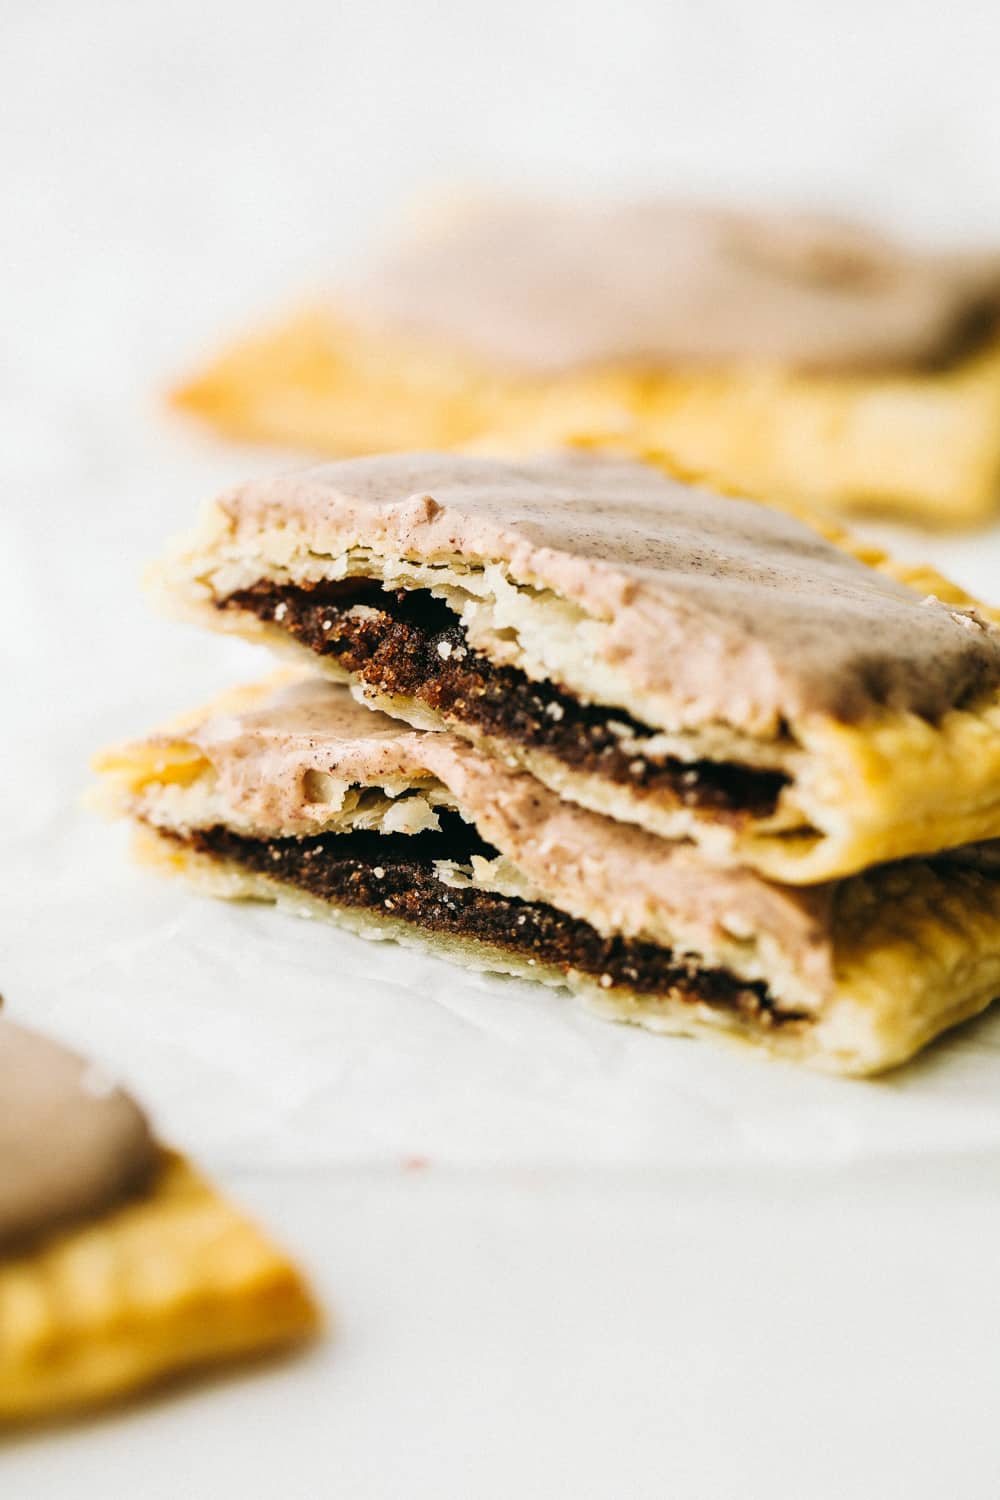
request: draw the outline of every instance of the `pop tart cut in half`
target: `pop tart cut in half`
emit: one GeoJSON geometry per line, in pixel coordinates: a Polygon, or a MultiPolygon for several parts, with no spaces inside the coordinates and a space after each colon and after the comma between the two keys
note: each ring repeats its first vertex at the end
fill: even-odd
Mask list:
{"type": "Polygon", "coordinates": [[[1000,871],[969,850],[963,860],[909,861],[812,888],[777,886],[749,869],[714,865],[692,843],[674,842],[564,801],[534,778],[451,734],[415,730],[355,702],[345,686],[290,671],[257,686],[236,690],[185,721],[100,757],[102,803],[135,824],[139,857],[222,897],[269,900],[311,916],[325,916],[366,937],[417,943],[467,965],[566,986],[604,1015],[666,1033],[724,1036],[754,1043],[773,1054],[840,1073],[873,1073],[904,1061],[942,1030],[985,1008],[1000,990],[1000,871]]]}
{"type": "Polygon", "coordinates": [[[167,608],[212,627],[266,643],[350,684],[367,703],[421,728],[450,730],[512,765],[522,766],[565,799],[672,839],[691,839],[716,862],[744,864],[784,883],[822,882],[875,864],[1000,836],[1000,631],[951,585],[927,573],[917,589],[839,547],[784,512],[680,484],[648,466],[578,454],[516,462],[444,453],[359,458],[245,486],[211,506],[203,524],[153,575],[167,608]]]}

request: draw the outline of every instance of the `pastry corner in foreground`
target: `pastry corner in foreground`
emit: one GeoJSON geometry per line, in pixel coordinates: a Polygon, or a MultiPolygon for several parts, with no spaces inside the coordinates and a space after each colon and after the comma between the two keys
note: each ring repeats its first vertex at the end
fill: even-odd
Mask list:
{"type": "Polygon", "coordinates": [[[306,1341],[318,1332],[322,1318],[302,1274],[243,1214],[231,1207],[184,1158],[164,1149],[149,1192],[97,1218],[60,1231],[0,1261],[0,1425],[53,1419],[112,1403],[195,1372],[268,1354],[306,1341]]]}
{"type": "Polygon", "coordinates": [[[158,1144],[139,1104],[92,1063],[43,1034],[0,1019],[0,1426],[45,1421],[113,1402],[189,1372],[269,1353],[305,1340],[319,1328],[320,1311],[301,1273],[261,1230],[223,1198],[184,1158],[158,1144]]]}

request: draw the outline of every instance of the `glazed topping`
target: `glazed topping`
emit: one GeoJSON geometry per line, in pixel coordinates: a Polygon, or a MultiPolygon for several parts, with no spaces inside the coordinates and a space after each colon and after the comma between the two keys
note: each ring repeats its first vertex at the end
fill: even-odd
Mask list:
{"type": "Polygon", "coordinates": [[[78,1221],[97,1218],[149,1184],[157,1159],[157,1150],[144,1115],[131,1098],[108,1082],[91,1063],[46,1037],[0,1019],[0,1252],[15,1250],[50,1231],[78,1221]]]}
{"type": "Polygon", "coordinates": [[[472,209],[433,233],[405,245],[374,268],[355,294],[355,305],[371,320],[455,346],[482,359],[528,372],[551,373],[583,366],[705,364],[751,361],[818,370],[847,371],[938,366],[960,357],[988,337],[1000,313],[1000,255],[920,253],[846,222],[803,215],[741,213],[667,199],[623,204],[511,201],[472,209]]]}
{"type": "MultiPolygon", "coordinates": [[[[228,523],[225,543],[251,558],[266,579],[270,538],[296,536],[309,561],[363,546],[367,555],[476,566],[495,559],[519,583],[546,588],[608,624],[601,652],[623,682],[652,701],[642,716],[653,728],[723,723],[763,737],[812,712],[852,722],[887,710],[916,712],[931,719],[1000,681],[1000,632],[974,615],[918,594],[840,549],[777,508],[723,497],[670,479],[649,466],[576,454],[513,462],[453,454],[401,454],[342,461],[298,474],[255,482],[220,502],[228,523]]],[[[233,592],[217,583],[217,600],[233,592]]]]}

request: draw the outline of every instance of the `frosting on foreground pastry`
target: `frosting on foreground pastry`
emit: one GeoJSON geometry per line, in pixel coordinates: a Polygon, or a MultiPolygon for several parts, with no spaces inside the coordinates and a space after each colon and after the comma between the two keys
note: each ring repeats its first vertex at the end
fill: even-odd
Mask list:
{"type": "Polygon", "coordinates": [[[318,1313],[298,1272],[254,1227],[220,1198],[181,1158],[156,1145],[139,1105],[80,1057],[48,1039],[0,1018],[0,1424],[50,1416],[109,1400],[188,1369],[252,1354],[295,1341],[314,1331],[318,1313]]]}
{"type": "Polygon", "coordinates": [[[580,455],[512,462],[437,454],[409,454],[355,460],[245,486],[211,507],[203,525],[160,569],[156,579],[169,608],[214,627],[266,642],[353,684],[366,700],[419,727],[446,728],[520,766],[565,798],[670,838],[694,839],[714,861],[745,863],[782,882],[814,883],[882,862],[1000,836],[1000,633],[979,611],[937,598],[951,588],[943,579],[919,593],[880,567],[867,565],[782,512],[681,485],[647,466],[580,455]]]}
{"type": "Polygon", "coordinates": [[[214,895],[272,900],[309,915],[326,915],[366,937],[419,941],[462,963],[568,986],[602,1014],[669,1033],[723,1035],[757,1043],[772,1053],[835,1071],[869,1074],[902,1062],[943,1029],[985,1008],[1000,990],[1000,870],[943,860],[900,863],[817,888],[773,885],[747,869],[713,866],[690,844],[673,842],[565,802],[526,773],[446,733],[413,730],[355,702],[344,686],[289,673],[255,687],[237,690],[180,724],[101,757],[105,806],[136,822],[140,857],[186,876],[214,895]]]}
{"type": "Polygon", "coordinates": [[[98,1216],[145,1189],[154,1175],[159,1156],[144,1116],[134,1101],[74,1054],[43,1037],[3,1020],[0,1026],[0,1251],[77,1220],[98,1216]]]}
{"type": "Polygon", "coordinates": [[[559,443],[609,446],[664,461],[675,470],[768,500],[908,511],[934,522],[969,522],[992,512],[1000,495],[1000,254],[920,252],[843,221],[785,213],[749,213],[668,199],[627,203],[508,201],[478,203],[437,219],[342,287],[333,307],[309,309],[284,326],[239,345],[178,393],[180,403],[233,432],[334,453],[464,445],[527,451],[559,443]]]}

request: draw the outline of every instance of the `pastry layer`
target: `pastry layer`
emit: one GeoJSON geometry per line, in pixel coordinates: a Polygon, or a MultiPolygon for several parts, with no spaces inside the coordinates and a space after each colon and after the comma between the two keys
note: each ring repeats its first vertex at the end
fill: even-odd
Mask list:
{"type": "Polygon", "coordinates": [[[668,202],[607,209],[560,204],[500,206],[462,217],[376,265],[363,288],[343,289],[337,310],[309,308],[282,326],[240,343],[178,393],[180,404],[239,436],[275,441],[333,454],[473,444],[531,450],[578,442],[660,459],[679,472],[759,497],[846,508],[899,511],[939,525],[970,523],[989,515],[1000,497],[1000,348],[994,331],[1000,278],[998,257],[920,255],[843,224],[708,211],[668,202]]]}
{"type": "Polygon", "coordinates": [[[730,1033],[799,1060],[845,1072],[872,1072],[904,1060],[941,1029],[986,1006],[1000,989],[1000,878],[995,870],[913,862],[813,890],[782,889],[744,870],[712,867],[694,850],[566,804],[529,777],[446,735],[413,732],[355,704],[344,689],[308,679],[244,690],[180,727],[102,758],[108,804],[139,823],[143,855],[223,896],[253,896],[328,916],[364,934],[419,941],[475,965],[564,984],[609,1014],[661,1031],[730,1033]]]}
{"type": "Polygon", "coordinates": [[[125,1396],[187,1371],[260,1354],[311,1335],[317,1326],[317,1310],[298,1272],[273,1245],[178,1156],[163,1152],[148,1192],[88,1221],[50,1235],[20,1253],[0,1259],[0,1424],[51,1418],[125,1396]]]}
{"type": "Polygon", "coordinates": [[[654,740],[654,732],[618,710],[588,705],[546,683],[532,682],[519,668],[499,666],[473,648],[453,610],[426,590],[387,592],[377,581],[349,580],[302,590],[265,584],[230,595],[221,607],[248,611],[265,621],[277,621],[296,641],[341,666],[376,696],[414,703],[489,740],[515,742],[525,750],[547,752],[569,767],[622,784],[662,792],[672,801],[736,822],[773,816],[786,777],[777,771],[709,761],[690,762],[655,754],[647,759],[642,750],[654,740]]]}
{"type": "Polygon", "coordinates": [[[694,837],[718,859],[737,859],[786,882],[814,882],[883,861],[1000,835],[1000,635],[981,611],[917,589],[895,579],[890,565],[869,566],[784,514],[670,482],[646,466],[567,456],[523,463],[421,454],[358,460],[246,487],[221,501],[158,576],[172,607],[196,619],[306,655],[337,677],[351,676],[371,702],[422,727],[448,727],[520,762],[564,797],[671,837],[694,837]]]}

